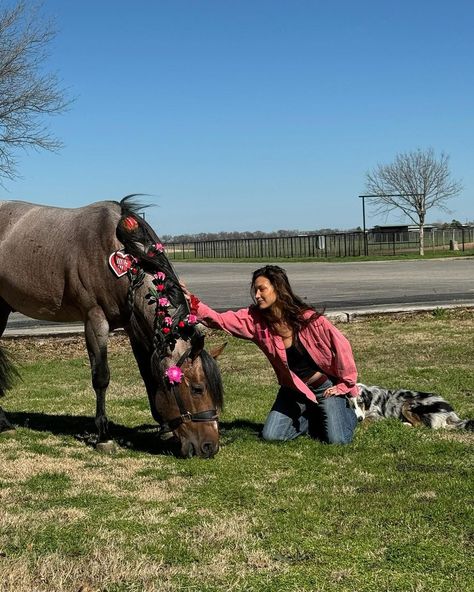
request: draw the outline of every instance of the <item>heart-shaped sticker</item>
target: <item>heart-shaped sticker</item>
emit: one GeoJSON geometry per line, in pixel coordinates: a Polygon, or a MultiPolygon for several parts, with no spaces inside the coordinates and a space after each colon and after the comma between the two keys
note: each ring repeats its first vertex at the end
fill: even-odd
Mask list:
{"type": "Polygon", "coordinates": [[[109,264],[111,268],[117,277],[121,277],[126,274],[128,270],[132,267],[133,260],[132,256],[123,252],[119,250],[112,253],[109,258],[109,264]]]}

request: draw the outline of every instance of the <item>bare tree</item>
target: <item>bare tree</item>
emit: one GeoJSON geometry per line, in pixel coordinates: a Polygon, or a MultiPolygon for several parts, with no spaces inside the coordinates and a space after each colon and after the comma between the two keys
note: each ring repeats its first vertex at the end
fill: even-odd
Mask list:
{"type": "Polygon", "coordinates": [[[11,179],[18,177],[16,155],[17,149],[37,149],[58,150],[63,144],[51,134],[43,122],[45,115],[53,115],[63,112],[67,106],[64,91],[60,88],[57,76],[53,73],[45,73],[44,62],[48,56],[47,49],[56,32],[50,22],[46,22],[41,16],[38,8],[28,4],[22,0],[12,7],[0,9],[0,177],[11,179]]]}
{"type": "Polygon", "coordinates": [[[434,207],[449,212],[445,204],[447,200],[459,194],[463,188],[461,183],[452,179],[449,167],[449,156],[443,153],[437,159],[432,148],[425,151],[419,150],[412,152],[398,154],[392,164],[384,165],[379,164],[376,168],[366,174],[366,192],[371,195],[368,202],[373,205],[375,214],[387,214],[394,210],[401,210],[413,223],[418,225],[420,241],[419,253],[424,256],[424,228],[427,211],[434,207]]]}

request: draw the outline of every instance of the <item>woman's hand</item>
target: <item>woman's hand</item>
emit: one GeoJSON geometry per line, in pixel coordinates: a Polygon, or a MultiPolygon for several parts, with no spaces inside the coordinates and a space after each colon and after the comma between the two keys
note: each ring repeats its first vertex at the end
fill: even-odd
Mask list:
{"type": "Polygon", "coordinates": [[[187,301],[190,302],[191,298],[191,293],[184,282],[185,281],[180,280],[180,286],[187,301]]]}
{"type": "Polygon", "coordinates": [[[331,387],[325,390],[323,396],[326,398],[340,394],[336,386],[331,386],[331,387]]]}

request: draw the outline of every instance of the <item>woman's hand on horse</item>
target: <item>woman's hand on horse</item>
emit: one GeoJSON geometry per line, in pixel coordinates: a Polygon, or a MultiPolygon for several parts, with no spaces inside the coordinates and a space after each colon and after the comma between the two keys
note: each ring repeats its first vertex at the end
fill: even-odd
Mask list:
{"type": "Polygon", "coordinates": [[[180,280],[180,286],[187,301],[189,302],[191,298],[191,293],[184,282],[185,281],[180,280]]]}

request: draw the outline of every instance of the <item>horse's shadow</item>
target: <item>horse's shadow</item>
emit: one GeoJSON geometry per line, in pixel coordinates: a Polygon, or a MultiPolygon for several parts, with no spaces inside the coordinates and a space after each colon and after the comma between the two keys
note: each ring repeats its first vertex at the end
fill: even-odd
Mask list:
{"type": "MultiPolygon", "coordinates": [[[[97,443],[97,433],[93,417],[77,415],[60,415],[32,412],[10,412],[7,417],[15,426],[28,428],[36,432],[50,433],[59,436],[73,437],[91,447],[95,447],[97,443]]],[[[109,424],[111,436],[120,449],[132,449],[136,451],[152,454],[179,455],[179,446],[175,438],[163,441],[158,437],[159,429],[158,424],[144,424],[132,427],[127,426],[110,421],[109,424]]],[[[262,425],[242,419],[228,422],[220,422],[219,427],[221,434],[221,444],[227,445],[239,438],[239,432],[244,430],[257,437],[261,431],[262,425]]]]}

